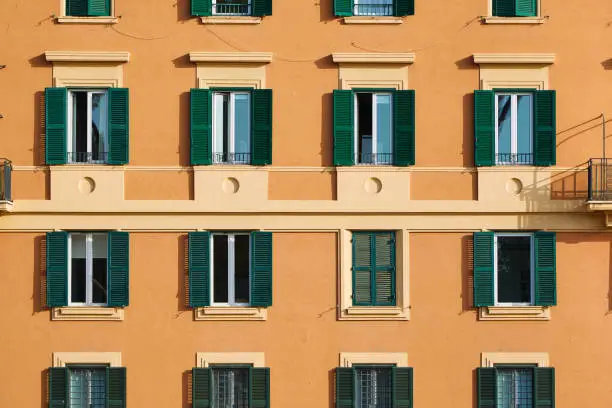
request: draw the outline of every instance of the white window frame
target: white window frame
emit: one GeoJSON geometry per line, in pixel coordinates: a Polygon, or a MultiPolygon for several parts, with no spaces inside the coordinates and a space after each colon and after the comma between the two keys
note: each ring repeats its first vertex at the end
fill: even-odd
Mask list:
{"type": "Polygon", "coordinates": [[[105,233],[99,232],[74,232],[68,234],[68,302],[68,306],[93,306],[108,307],[108,264],[109,260],[108,253],[108,237],[107,240],[107,299],[107,303],[93,303],[93,239],[94,235],[105,235],[105,233]],[[86,239],[86,275],[85,279],[86,283],[86,302],[72,302],[72,238],[76,235],[85,235],[86,239]]]}
{"type": "Polygon", "coordinates": [[[222,306],[245,307],[249,307],[251,299],[251,246],[250,233],[246,232],[239,232],[235,233],[231,232],[215,232],[211,234],[210,245],[210,283],[210,294],[211,306],[222,306]],[[237,303],[235,299],[235,237],[240,235],[249,236],[249,303],[237,303]],[[228,238],[228,293],[228,302],[215,302],[214,295],[214,275],[214,236],[227,236],[228,238]]]}
{"type": "Polygon", "coordinates": [[[249,0],[248,2],[247,13],[218,13],[217,10],[217,4],[218,0],[213,0],[212,3],[212,15],[221,16],[251,16],[252,14],[253,0],[249,0]]]}
{"type": "MultiPolygon", "coordinates": [[[[379,163],[377,157],[377,138],[378,140],[377,127],[378,123],[376,97],[379,95],[386,95],[390,96],[391,103],[390,104],[391,113],[389,123],[390,121],[391,137],[391,155],[396,154],[393,150],[393,115],[394,111],[393,100],[393,92],[389,91],[375,92],[368,92],[354,91],[354,139],[355,165],[378,165],[379,163]],[[372,130],[372,161],[369,163],[365,163],[359,162],[362,158],[359,152],[359,119],[358,94],[369,94],[372,98],[372,130]]],[[[387,163],[382,163],[392,165],[392,163],[387,163]]]]}
{"type": "MultiPolygon", "coordinates": [[[[513,397],[512,401],[514,406],[517,406],[516,402],[519,401],[520,397],[519,387],[520,383],[519,384],[518,378],[515,378],[519,369],[524,369],[535,368],[528,365],[523,366],[525,367],[518,367],[520,366],[509,368],[511,367],[496,366],[496,368],[500,369],[513,370],[512,373],[513,397]]],[[[531,394],[531,398],[532,402],[535,402],[533,388],[530,390],[531,394]]],[[[532,372],[531,381],[534,386],[535,380],[534,376],[532,372]]],[[[496,397],[496,403],[499,404],[499,393],[496,397]]],[[[502,395],[502,399],[504,398],[502,395]]]]}
{"type": "MultiPolygon", "coordinates": [[[[93,390],[93,386],[91,376],[91,370],[100,370],[109,367],[109,365],[103,364],[84,364],[86,365],[78,364],[71,364],[67,366],[68,370],[68,383],[69,395],[72,395],[73,392],[72,387],[72,375],[71,368],[85,370],[89,370],[90,374],[87,383],[87,405],[90,406],[92,405],[93,390]]],[[[108,399],[108,386],[107,379],[106,376],[104,380],[105,386],[104,396],[107,401],[108,399]]],[[[70,406],[70,396],[68,399],[68,403],[70,406]]]]}
{"type": "Polygon", "coordinates": [[[249,155],[249,160],[237,160],[234,156],[234,160],[220,161],[216,160],[215,154],[221,152],[221,147],[218,148],[217,144],[216,125],[217,109],[216,96],[228,94],[230,99],[228,105],[228,136],[229,140],[228,147],[228,151],[222,154],[235,155],[235,100],[236,95],[248,95],[250,104],[249,109],[249,115],[248,119],[249,133],[252,133],[251,124],[253,112],[252,111],[252,93],[249,91],[226,91],[220,90],[218,91],[213,91],[212,124],[212,130],[213,134],[212,141],[213,163],[216,164],[250,164],[252,159],[249,155]]]}
{"type": "Polygon", "coordinates": [[[494,306],[533,306],[535,303],[535,257],[534,238],[534,234],[530,233],[496,233],[494,236],[494,306]],[[530,280],[531,284],[530,291],[530,302],[515,302],[517,303],[501,302],[498,301],[498,256],[498,237],[530,237],[530,280]]]}
{"type": "Polygon", "coordinates": [[[534,109],[534,92],[513,92],[495,91],[495,152],[496,164],[501,165],[533,165],[534,161],[533,152],[534,128],[535,120],[534,109]],[[518,155],[518,96],[531,96],[530,105],[530,110],[532,113],[532,125],[529,131],[529,142],[531,159],[528,162],[522,163],[518,160],[514,160],[512,155],[518,155]],[[511,155],[509,161],[505,161],[499,160],[499,96],[510,96],[511,104],[510,121],[511,119],[511,155]]]}
{"type": "MultiPolygon", "coordinates": [[[[395,1],[397,0],[391,0],[390,6],[392,7],[392,12],[389,14],[362,14],[358,13],[359,7],[358,8],[359,0],[354,0],[353,13],[354,16],[360,16],[381,17],[390,17],[394,16],[393,8],[395,5],[395,1]]],[[[371,5],[367,3],[363,5],[371,5]]],[[[384,0],[377,0],[382,2],[384,0]]]]}
{"type": "Polygon", "coordinates": [[[108,89],[82,89],[74,88],[68,90],[68,107],[67,146],[67,151],[68,155],[67,164],[103,164],[108,162],[109,138],[109,112],[108,108],[109,94],[108,89]],[[74,120],[74,93],[87,93],[87,121],[88,125],[87,132],[87,154],[92,154],[93,147],[92,114],[92,102],[94,94],[103,94],[106,96],[107,106],[104,110],[101,110],[101,123],[106,123],[105,133],[103,139],[103,152],[107,153],[105,159],[101,160],[76,161],[72,156],[75,152],[73,147],[75,136],[75,130],[73,126],[74,120]]]}

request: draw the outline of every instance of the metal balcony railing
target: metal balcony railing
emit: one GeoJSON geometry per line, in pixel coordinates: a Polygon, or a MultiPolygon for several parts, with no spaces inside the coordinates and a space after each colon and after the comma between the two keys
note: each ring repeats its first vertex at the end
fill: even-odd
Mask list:
{"type": "Polygon", "coordinates": [[[251,153],[237,153],[217,152],[213,152],[213,163],[218,164],[251,164],[251,153]]]}
{"type": "Polygon", "coordinates": [[[218,1],[213,3],[213,15],[251,15],[251,6],[250,2],[230,2],[218,1]]]}
{"type": "Polygon", "coordinates": [[[588,161],[588,201],[612,201],[612,159],[593,158],[588,161]]]}
{"type": "Polygon", "coordinates": [[[375,4],[358,4],[354,5],[354,15],[363,16],[391,16],[394,14],[394,10],[393,4],[385,3],[379,3],[375,4]]]}
{"type": "Polygon", "coordinates": [[[68,159],[68,163],[73,163],[96,164],[103,164],[107,163],[108,157],[108,152],[67,152],[68,159]]]}
{"type": "Polygon", "coordinates": [[[11,185],[12,164],[10,160],[2,158],[0,158],[0,201],[7,201],[12,202],[11,185]]]}
{"type": "Polygon", "coordinates": [[[378,153],[374,154],[370,153],[363,153],[361,154],[357,154],[355,158],[355,163],[365,165],[393,165],[394,162],[393,153],[378,153]]]}
{"type": "Polygon", "coordinates": [[[496,156],[496,163],[500,165],[533,165],[533,153],[497,153],[496,156]]]}

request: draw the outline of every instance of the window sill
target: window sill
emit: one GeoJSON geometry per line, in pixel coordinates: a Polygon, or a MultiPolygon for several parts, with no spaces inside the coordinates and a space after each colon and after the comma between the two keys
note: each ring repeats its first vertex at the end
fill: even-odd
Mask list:
{"type": "Polygon", "coordinates": [[[482,18],[482,22],[486,24],[543,24],[547,18],[541,17],[502,17],[488,16],[482,18]]]}
{"type": "Polygon", "coordinates": [[[57,23],[82,24],[114,24],[118,23],[119,19],[118,17],[107,16],[99,17],[84,17],[66,16],[62,16],[56,18],[57,23]]]}
{"type": "Polygon", "coordinates": [[[398,17],[386,16],[354,16],[350,17],[344,17],[344,24],[402,24],[403,22],[402,18],[398,17]]]}
{"type": "Polygon", "coordinates": [[[405,309],[395,306],[354,306],[341,310],[339,320],[409,320],[409,309],[405,309]]]}
{"type": "Polygon", "coordinates": [[[492,307],[481,307],[479,311],[479,320],[486,321],[547,321],[551,319],[550,307],[540,306],[494,306],[492,307]]]}
{"type": "Polygon", "coordinates": [[[123,308],[107,307],[53,307],[51,313],[51,319],[59,321],[124,321],[124,312],[123,308]]]}
{"type": "Polygon", "coordinates": [[[0,212],[8,212],[12,211],[13,207],[13,202],[11,201],[4,200],[0,200],[0,212]]]}
{"type": "Polygon", "coordinates": [[[263,321],[267,320],[267,308],[250,307],[199,307],[194,310],[194,321],[263,321]]]}
{"type": "Polygon", "coordinates": [[[249,24],[254,25],[259,24],[263,21],[261,17],[244,16],[209,16],[205,17],[201,17],[202,24],[249,24]]]}

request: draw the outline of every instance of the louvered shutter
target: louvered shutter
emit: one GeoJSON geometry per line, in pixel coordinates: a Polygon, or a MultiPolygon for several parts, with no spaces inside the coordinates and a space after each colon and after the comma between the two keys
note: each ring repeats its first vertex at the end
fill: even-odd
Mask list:
{"type": "Polygon", "coordinates": [[[253,0],[253,13],[252,11],[253,16],[267,16],[272,15],[272,0],[253,0]]]}
{"type": "Polygon", "coordinates": [[[87,0],[88,9],[87,14],[90,16],[111,16],[110,5],[111,0],[87,0]]]}
{"type": "Polygon", "coordinates": [[[50,367],[48,373],[48,394],[49,408],[68,408],[68,388],[69,384],[68,371],[67,367],[50,367]]]}
{"type": "Polygon", "coordinates": [[[535,126],[534,149],[534,164],[537,166],[550,166],[556,164],[556,91],[545,90],[535,92],[535,126]]]}
{"type": "Polygon", "coordinates": [[[350,90],[334,90],[333,95],[333,105],[334,113],[333,122],[334,144],[334,165],[339,166],[350,166],[354,164],[354,92],[350,90]]]}
{"type": "Polygon", "coordinates": [[[414,0],[395,0],[395,10],[394,15],[397,16],[401,16],[414,15],[415,11],[414,10],[414,0]]]}
{"type": "Polygon", "coordinates": [[[129,163],[129,89],[125,88],[109,88],[109,142],[108,163],[117,165],[129,163]]]}
{"type": "Polygon", "coordinates": [[[354,392],[355,370],[354,368],[337,367],[335,375],[335,394],[336,408],[354,408],[354,392]]]}
{"type": "Polygon", "coordinates": [[[535,257],[535,305],[548,306],[556,305],[557,301],[556,296],[556,234],[553,232],[536,232],[534,235],[535,257]]]}
{"type": "Polygon", "coordinates": [[[394,164],[397,166],[407,166],[415,164],[415,90],[394,91],[394,164]]]}
{"type": "Polygon", "coordinates": [[[107,389],[107,408],[126,408],[126,367],[106,367],[107,389]]]}
{"type": "Polygon", "coordinates": [[[497,408],[497,377],[495,368],[477,368],[477,408],[497,408]]]}
{"type": "Polygon", "coordinates": [[[413,367],[393,367],[393,383],[394,391],[393,393],[395,401],[394,408],[413,408],[413,367]]]}
{"type": "Polygon", "coordinates": [[[515,7],[515,15],[522,17],[533,17],[537,16],[537,0],[516,0],[515,7]]]}
{"type": "Polygon", "coordinates": [[[210,90],[206,89],[191,89],[190,96],[190,133],[191,147],[190,152],[192,165],[208,165],[212,164],[212,94],[210,90]]]}
{"type": "Polygon", "coordinates": [[[518,0],[493,0],[493,15],[501,17],[513,17],[516,15],[515,6],[515,2],[518,0]]]}
{"type": "Polygon", "coordinates": [[[270,368],[258,368],[250,367],[249,371],[251,376],[250,381],[249,404],[249,408],[270,408],[270,368]]]}
{"type": "Polygon", "coordinates": [[[251,233],[251,298],[250,305],[258,307],[268,307],[272,305],[272,233],[256,231],[251,233]]]}
{"type": "Polygon", "coordinates": [[[367,306],[373,304],[372,291],[373,283],[371,279],[372,275],[372,260],[373,234],[369,232],[354,232],[352,240],[352,263],[353,289],[353,306],[367,306]]]}
{"type": "Polygon", "coordinates": [[[66,15],[71,16],[87,16],[88,0],[66,0],[66,15]]]}
{"type": "Polygon", "coordinates": [[[108,233],[108,305],[115,307],[124,307],[129,305],[129,269],[130,254],[129,233],[120,231],[112,231],[108,233]]]}
{"type": "Polygon", "coordinates": [[[348,16],[352,16],[353,14],[354,2],[353,0],[334,0],[334,10],[335,16],[342,17],[348,16]]]}
{"type": "Polygon", "coordinates": [[[251,164],[256,165],[268,165],[272,163],[272,90],[268,89],[256,89],[252,91],[252,153],[251,164]]]}
{"type": "Polygon", "coordinates": [[[45,88],[45,150],[46,162],[48,165],[65,164],[67,160],[67,103],[67,88],[45,88]]]}
{"type": "Polygon", "coordinates": [[[46,298],[48,307],[59,307],[68,305],[68,261],[68,233],[63,231],[57,232],[50,232],[46,234],[46,298]]]}
{"type": "Polygon", "coordinates": [[[192,408],[210,408],[212,404],[212,370],[209,368],[192,368],[192,408]]]}
{"type": "Polygon", "coordinates": [[[478,232],[473,234],[473,251],[474,277],[473,281],[474,299],[474,305],[477,307],[490,306],[494,305],[494,232],[478,232]]]}
{"type": "Polygon", "coordinates": [[[373,295],[375,301],[375,305],[380,306],[395,306],[395,233],[391,232],[385,233],[376,233],[373,235],[374,243],[374,255],[373,257],[375,262],[373,266],[375,273],[373,278],[375,287],[373,295]]]}
{"type": "Polygon", "coordinates": [[[555,408],[555,369],[551,367],[541,368],[534,368],[534,408],[555,408]]]}
{"type": "Polygon", "coordinates": [[[188,257],[189,279],[189,303],[190,307],[205,307],[210,305],[210,232],[192,232],[188,234],[188,257]]]}
{"type": "Polygon", "coordinates": [[[474,94],[474,118],[475,166],[493,166],[495,162],[495,96],[493,91],[476,90],[474,94]]]}
{"type": "Polygon", "coordinates": [[[212,15],[212,0],[191,0],[191,12],[192,16],[208,16],[212,15]]]}

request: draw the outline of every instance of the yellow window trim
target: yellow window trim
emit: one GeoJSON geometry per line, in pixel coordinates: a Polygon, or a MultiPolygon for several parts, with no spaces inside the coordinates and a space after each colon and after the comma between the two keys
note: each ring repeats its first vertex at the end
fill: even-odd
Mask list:
{"type": "Polygon", "coordinates": [[[267,320],[267,312],[266,308],[250,307],[199,307],[194,310],[194,321],[263,321],[267,320]]]}
{"type": "Polygon", "coordinates": [[[218,364],[251,364],[255,367],[265,367],[265,354],[262,352],[198,352],[196,355],[196,367],[203,368],[207,368],[211,365],[218,364]]]}
{"type": "Polygon", "coordinates": [[[395,64],[411,64],[415,62],[415,53],[376,53],[370,52],[344,53],[339,52],[337,53],[332,53],[332,61],[339,64],[342,63],[358,63],[395,64]]]}
{"type": "Polygon", "coordinates": [[[551,319],[551,310],[549,307],[539,306],[495,306],[493,307],[481,307],[479,310],[479,320],[486,321],[527,321],[531,320],[540,321],[547,321],[551,319]]]}
{"type": "Polygon", "coordinates": [[[45,51],[45,57],[48,62],[129,62],[130,53],[126,51],[45,51]]]}
{"type": "Polygon", "coordinates": [[[486,24],[542,24],[546,22],[546,18],[542,17],[503,17],[491,16],[487,16],[482,18],[482,22],[486,24]]]}
{"type": "Polygon", "coordinates": [[[550,367],[550,362],[548,353],[544,352],[483,352],[481,355],[481,367],[490,368],[494,367],[497,364],[535,364],[539,367],[550,367]]]}
{"type": "Polygon", "coordinates": [[[191,62],[202,63],[202,62],[235,63],[270,63],[274,55],[270,52],[190,52],[189,57],[191,62]]]}
{"type": "Polygon", "coordinates": [[[110,307],[53,307],[51,313],[51,319],[55,321],[124,321],[124,311],[122,308],[110,307]]]}
{"type": "Polygon", "coordinates": [[[356,352],[341,352],[339,355],[339,367],[351,367],[356,364],[393,364],[399,367],[408,367],[408,353],[402,352],[368,352],[364,353],[356,352]]]}
{"type": "Polygon", "coordinates": [[[121,352],[54,352],[52,357],[53,363],[53,367],[64,367],[69,364],[107,364],[111,367],[121,367],[121,352]]]}
{"type": "Polygon", "coordinates": [[[203,24],[213,24],[211,25],[220,24],[259,24],[263,21],[261,17],[245,16],[208,16],[204,17],[200,17],[203,24]]]}
{"type": "Polygon", "coordinates": [[[403,24],[403,19],[399,17],[387,16],[352,16],[343,18],[344,24],[403,24]]]}

